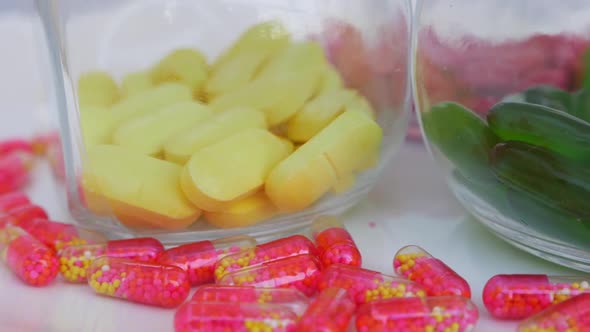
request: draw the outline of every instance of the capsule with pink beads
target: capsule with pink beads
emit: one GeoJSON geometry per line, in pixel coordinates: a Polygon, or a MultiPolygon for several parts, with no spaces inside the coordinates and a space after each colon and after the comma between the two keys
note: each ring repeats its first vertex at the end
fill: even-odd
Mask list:
{"type": "Polygon", "coordinates": [[[419,246],[411,245],[402,248],[397,252],[394,258],[393,265],[395,271],[399,275],[409,279],[423,286],[426,291],[428,296],[451,296],[456,295],[471,298],[471,290],[469,284],[458,274],[443,262],[430,254],[419,246]]]}
{"type": "Polygon", "coordinates": [[[401,297],[422,297],[426,296],[426,292],[422,286],[409,280],[385,275],[378,272],[350,266],[341,264],[334,264],[325,269],[322,274],[318,285],[319,291],[332,287],[339,287],[347,290],[356,304],[361,304],[373,301],[401,297]]]}
{"type": "Polygon", "coordinates": [[[220,259],[230,254],[239,252],[256,245],[255,239],[249,236],[244,235],[232,237],[224,238],[212,241],[202,241],[179,246],[164,251],[159,257],[157,261],[162,264],[169,265],[174,265],[182,268],[188,272],[190,283],[194,286],[214,282],[214,277],[215,263],[220,259]]]}
{"type": "Polygon", "coordinates": [[[318,249],[318,254],[321,262],[325,267],[337,263],[350,265],[360,267],[362,264],[362,257],[352,237],[339,220],[335,217],[328,216],[324,216],[315,220],[311,226],[311,230],[314,241],[318,249]]]}
{"type": "Polygon", "coordinates": [[[0,216],[0,220],[5,223],[9,223],[18,226],[24,221],[36,219],[48,219],[48,215],[46,211],[41,207],[37,205],[33,204],[27,204],[23,205],[15,206],[7,211],[6,211],[4,215],[0,216]]]}
{"type": "Polygon", "coordinates": [[[307,238],[301,235],[295,235],[261,244],[253,248],[242,251],[225,257],[218,261],[215,267],[215,279],[219,280],[228,273],[236,271],[285,258],[303,254],[317,255],[317,251],[314,244],[307,238]]]}
{"type": "Polygon", "coordinates": [[[590,277],[558,277],[543,275],[526,275],[498,275],[491,278],[486,284],[483,291],[483,303],[491,315],[496,318],[503,319],[522,319],[527,318],[553,305],[561,302],[579,294],[590,293],[590,277]]]}
{"type": "Polygon", "coordinates": [[[441,331],[466,332],[473,331],[478,321],[479,314],[477,308],[469,299],[459,296],[442,296],[444,297],[412,298],[399,298],[368,303],[361,306],[356,313],[356,327],[358,332],[373,332],[378,331],[397,332],[420,331],[441,331]]]}
{"type": "Polygon", "coordinates": [[[77,283],[86,282],[87,278],[87,270],[94,259],[100,256],[106,256],[116,258],[124,258],[144,262],[154,262],[157,258],[164,250],[163,245],[157,240],[153,238],[135,238],[131,239],[115,240],[94,244],[88,244],[69,246],[60,251],[59,255],[60,269],[61,276],[67,281],[77,283]]]}
{"type": "Polygon", "coordinates": [[[19,207],[30,204],[31,203],[27,195],[22,192],[15,191],[7,193],[0,195],[0,213],[7,213],[12,210],[19,207]]]}
{"type": "Polygon", "coordinates": [[[294,288],[300,291],[307,296],[312,296],[316,293],[318,280],[320,273],[320,267],[319,263],[315,257],[308,254],[285,258],[245,269],[232,272],[225,275],[218,283],[222,285],[250,286],[268,288],[281,288],[285,287],[294,288]]]}
{"type": "Polygon", "coordinates": [[[211,285],[205,285],[197,288],[190,301],[197,302],[214,302],[237,303],[281,304],[288,307],[300,317],[306,309],[309,303],[309,299],[298,290],[291,288],[259,288],[248,286],[233,286],[211,285]]]}
{"type": "Polygon", "coordinates": [[[300,321],[297,327],[297,331],[316,332],[345,332],[354,313],[356,308],[355,304],[350,297],[346,290],[339,288],[327,288],[320,293],[310,304],[300,321]]]}
{"type": "Polygon", "coordinates": [[[11,225],[5,225],[0,231],[0,250],[2,259],[13,273],[24,282],[29,285],[41,287],[49,284],[54,280],[58,272],[58,261],[54,252],[22,229],[11,225]]]}
{"type": "Polygon", "coordinates": [[[590,294],[582,294],[569,299],[553,306],[531,317],[525,321],[519,324],[517,331],[520,332],[590,332],[590,294]]]}
{"type": "Polygon", "coordinates": [[[11,138],[13,139],[7,139],[0,141],[0,156],[11,154],[17,152],[33,153],[33,146],[31,142],[23,139],[11,138]]]}
{"type": "Polygon", "coordinates": [[[290,308],[280,305],[274,305],[254,303],[214,303],[188,302],[179,308],[174,317],[174,328],[175,332],[210,332],[217,331],[246,332],[262,331],[269,332],[296,332],[297,316],[290,308]]]}
{"type": "Polygon", "coordinates": [[[179,267],[150,263],[140,262],[122,258],[116,258],[103,256],[94,260],[88,270],[88,283],[97,294],[123,299],[128,301],[167,308],[177,307],[189,296],[190,286],[187,273],[179,267]]]}
{"type": "Polygon", "coordinates": [[[69,224],[37,218],[38,219],[25,219],[20,222],[19,226],[44,244],[56,252],[68,246],[99,242],[107,240],[104,236],[99,233],[77,227],[71,224],[69,224]]]}
{"type": "Polygon", "coordinates": [[[0,156],[0,193],[5,193],[21,189],[29,180],[29,173],[33,160],[33,155],[29,153],[16,152],[0,156]]]}

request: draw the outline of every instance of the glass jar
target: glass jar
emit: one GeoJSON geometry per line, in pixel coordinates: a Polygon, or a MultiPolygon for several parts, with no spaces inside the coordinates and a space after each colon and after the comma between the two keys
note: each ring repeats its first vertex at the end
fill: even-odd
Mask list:
{"type": "Polygon", "coordinates": [[[542,0],[508,1],[429,0],[418,2],[414,36],[413,69],[414,98],[424,137],[431,151],[446,173],[451,190],[459,200],[475,217],[499,236],[523,249],[555,262],[590,272],[590,214],[585,206],[590,199],[590,82],[587,51],[590,44],[590,3],[583,0],[554,1],[542,0]]]}
{"type": "Polygon", "coordinates": [[[374,185],[386,161],[397,151],[405,135],[410,100],[408,79],[410,0],[297,1],[195,0],[88,0],[36,1],[47,39],[60,134],[63,162],[54,164],[63,167],[63,183],[69,212],[77,222],[115,236],[155,236],[169,244],[241,234],[263,238],[281,232],[293,232],[303,229],[318,215],[341,213],[359,201],[374,185]]]}

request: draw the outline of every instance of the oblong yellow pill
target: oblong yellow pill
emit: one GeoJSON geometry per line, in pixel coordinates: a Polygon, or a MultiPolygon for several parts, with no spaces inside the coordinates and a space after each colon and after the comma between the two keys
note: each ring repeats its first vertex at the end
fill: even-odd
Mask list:
{"type": "Polygon", "coordinates": [[[128,74],[123,78],[121,86],[121,92],[124,97],[128,97],[137,93],[142,92],[148,90],[154,86],[151,77],[151,72],[147,71],[141,71],[128,74]]]}
{"type": "Polygon", "coordinates": [[[197,50],[188,48],[182,48],[174,51],[166,56],[152,68],[151,73],[152,81],[157,84],[165,82],[176,82],[184,84],[188,86],[193,94],[199,94],[208,76],[208,70],[206,57],[197,50]]]}
{"type": "Polygon", "coordinates": [[[333,90],[341,89],[344,85],[341,77],[338,71],[331,66],[332,65],[327,65],[326,68],[322,74],[319,90],[318,88],[318,95],[326,93],[333,90]]]}
{"type": "Polygon", "coordinates": [[[100,71],[93,71],[81,75],[78,81],[78,100],[80,107],[93,106],[106,107],[110,106],[119,100],[120,96],[120,92],[118,86],[108,73],[100,71]]]}
{"type": "Polygon", "coordinates": [[[250,51],[237,54],[231,59],[227,61],[214,72],[210,76],[205,85],[204,90],[208,101],[220,95],[227,93],[245,85],[252,80],[262,64],[271,54],[262,50],[250,51]]]}
{"type": "Polygon", "coordinates": [[[215,226],[222,228],[233,228],[250,226],[268,219],[276,215],[278,211],[262,191],[250,196],[229,204],[223,211],[217,212],[204,212],[203,215],[207,222],[215,226]]]}
{"type": "Polygon", "coordinates": [[[189,199],[197,206],[205,210],[212,210],[201,197],[205,197],[212,201],[229,202],[248,196],[262,187],[269,172],[277,163],[288,156],[292,151],[292,146],[287,145],[284,141],[265,130],[259,129],[247,129],[196,152],[185,166],[181,180],[182,189],[189,199]]]}
{"type": "Polygon", "coordinates": [[[134,117],[140,116],[157,110],[175,103],[192,100],[192,95],[190,89],[184,85],[177,83],[165,83],[160,85],[133,95],[112,106],[110,110],[116,122],[120,123],[129,120],[134,117]]]}
{"type": "Polygon", "coordinates": [[[325,127],[339,115],[345,111],[345,105],[357,97],[356,91],[345,89],[338,89],[329,91],[319,95],[310,101],[298,112],[289,120],[287,130],[287,137],[295,142],[305,142],[310,139],[325,127]]]}
{"type": "Polygon", "coordinates": [[[114,121],[112,114],[108,108],[93,106],[85,106],[80,108],[80,119],[83,139],[86,146],[87,147],[98,144],[103,144],[110,143],[111,134],[114,121]]]}
{"type": "Polygon", "coordinates": [[[165,143],[164,148],[165,159],[180,164],[185,164],[195,152],[203,148],[246,129],[253,128],[265,129],[267,127],[264,114],[256,110],[243,108],[237,108],[215,114],[211,117],[193,127],[180,132],[165,143]]]}
{"type": "MultiPolygon", "coordinates": [[[[88,149],[87,157],[82,178],[82,186],[86,197],[94,197],[95,202],[99,196],[108,202],[113,212],[123,223],[136,227],[153,227],[167,229],[182,229],[195,222],[200,215],[200,211],[186,199],[180,188],[179,180],[182,169],[179,165],[137,153],[130,149],[111,145],[97,145],[88,149]]],[[[99,212],[104,212],[103,207],[98,206],[99,212]]]]}
{"type": "Polygon", "coordinates": [[[140,153],[157,157],[161,156],[163,152],[164,144],[168,139],[180,131],[193,127],[212,115],[212,111],[205,105],[195,101],[187,101],[176,103],[153,112],[132,119],[124,123],[115,130],[112,137],[112,143],[126,147],[140,153]]]}
{"type": "Polygon", "coordinates": [[[288,45],[290,41],[290,37],[284,26],[278,21],[265,21],[251,27],[241,34],[233,44],[224,52],[219,56],[212,66],[212,72],[216,71],[229,61],[230,61],[237,55],[262,49],[271,51],[269,53],[274,53],[282,49],[288,45]]]}
{"type": "Polygon", "coordinates": [[[266,193],[271,200],[280,210],[289,211],[300,210],[311,205],[338,183],[339,180],[350,176],[350,174],[366,167],[367,159],[373,158],[379,152],[382,135],[382,130],[371,118],[358,111],[345,111],[310,140],[301,146],[286,159],[281,162],[272,170],[267,179],[265,186],[266,193]]]}

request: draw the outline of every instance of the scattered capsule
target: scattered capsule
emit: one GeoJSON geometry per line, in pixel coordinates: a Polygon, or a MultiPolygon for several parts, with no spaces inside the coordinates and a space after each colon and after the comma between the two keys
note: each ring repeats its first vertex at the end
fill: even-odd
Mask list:
{"type": "Polygon", "coordinates": [[[517,331],[520,332],[590,332],[590,294],[582,294],[569,299],[547,309],[533,316],[520,324],[517,331]]]}
{"type": "Polygon", "coordinates": [[[42,207],[32,204],[28,204],[15,207],[9,210],[4,217],[13,225],[18,226],[24,221],[38,219],[48,219],[47,213],[42,207]]]}
{"type": "Polygon", "coordinates": [[[219,280],[228,273],[236,271],[285,258],[298,255],[305,254],[316,255],[316,249],[313,243],[307,238],[301,235],[296,235],[283,238],[256,246],[256,247],[233,254],[225,257],[218,262],[215,267],[215,279],[219,280]]]}
{"type": "Polygon", "coordinates": [[[18,225],[38,240],[56,252],[68,246],[84,244],[106,240],[103,236],[95,232],[78,228],[71,224],[69,224],[37,218],[38,219],[23,219],[18,225]]]}
{"type": "Polygon", "coordinates": [[[400,298],[373,302],[360,306],[356,313],[356,327],[358,332],[370,332],[385,331],[389,332],[428,331],[439,331],[468,332],[474,330],[479,316],[477,308],[469,299],[459,296],[444,296],[440,297],[418,298],[400,298]]]}
{"type": "Polygon", "coordinates": [[[27,205],[31,203],[27,195],[18,191],[14,191],[16,192],[11,192],[0,195],[0,213],[7,213],[10,211],[22,206],[27,205]]]}
{"type": "Polygon", "coordinates": [[[165,249],[160,242],[153,238],[133,238],[135,239],[114,240],[103,243],[69,246],[60,251],[59,256],[60,272],[66,281],[79,283],[87,281],[87,271],[93,260],[100,256],[105,256],[115,258],[123,258],[143,262],[154,262],[157,258],[165,249]]]}
{"type": "Polygon", "coordinates": [[[243,332],[252,332],[256,331],[265,332],[294,332],[298,317],[294,312],[287,307],[279,305],[275,305],[248,303],[206,303],[188,302],[177,311],[174,318],[174,322],[175,332],[205,332],[220,331],[243,332]]]}
{"type": "Polygon", "coordinates": [[[0,156],[0,193],[5,193],[15,191],[20,189],[29,181],[29,172],[33,159],[33,155],[29,153],[22,153],[18,152],[0,156]]]}
{"type": "Polygon", "coordinates": [[[54,280],[58,272],[58,261],[54,252],[19,227],[7,225],[0,230],[0,241],[1,257],[13,273],[26,283],[33,286],[45,286],[54,280]]]}
{"type": "Polygon", "coordinates": [[[471,298],[471,290],[469,284],[462,277],[440,260],[435,258],[423,249],[417,246],[412,245],[404,247],[397,252],[394,259],[393,266],[397,274],[413,281],[421,285],[427,292],[427,296],[451,296],[456,295],[471,298]]]}
{"type": "Polygon", "coordinates": [[[246,286],[232,286],[210,285],[206,285],[198,288],[190,301],[197,302],[209,302],[248,303],[271,304],[279,304],[288,307],[299,316],[301,316],[309,303],[308,298],[299,291],[291,288],[258,288],[246,286]]]}
{"type": "Polygon", "coordinates": [[[315,332],[343,332],[347,331],[349,323],[355,311],[356,306],[345,289],[338,288],[327,288],[319,294],[319,295],[309,306],[299,322],[297,329],[298,331],[315,332]]]}
{"type": "Polygon", "coordinates": [[[330,287],[339,287],[347,290],[356,304],[361,304],[377,300],[381,300],[399,297],[422,297],[426,296],[426,292],[423,287],[411,281],[405,279],[384,275],[378,272],[350,266],[341,264],[333,264],[323,271],[318,286],[319,290],[321,291],[330,287]]]}
{"type": "Polygon", "coordinates": [[[330,265],[338,263],[360,267],[362,263],[362,258],[360,252],[350,234],[336,217],[321,217],[313,222],[311,228],[313,237],[318,250],[321,263],[326,267],[330,265]]]}
{"type": "Polygon", "coordinates": [[[59,133],[56,131],[52,132],[42,133],[35,136],[31,139],[31,144],[33,152],[37,155],[44,155],[50,145],[56,145],[60,144],[60,140],[59,133]]]}
{"type": "Polygon", "coordinates": [[[101,257],[94,260],[88,269],[88,284],[99,294],[144,304],[168,308],[172,308],[182,304],[189,294],[190,286],[187,273],[179,267],[140,262],[122,258],[101,257]]]}
{"type": "Polygon", "coordinates": [[[577,295],[584,293],[590,293],[590,277],[551,277],[544,275],[498,275],[491,278],[486,284],[483,291],[483,301],[486,308],[493,317],[501,319],[522,319],[527,318],[555,304],[563,301],[577,295]]]}
{"type": "Polygon", "coordinates": [[[250,236],[238,236],[234,237],[224,238],[213,241],[202,241],[188,244],[169,249],[163,252],[159,257],[157,262],[165,265],[174,265],[180,267],[188,272],[190,283],[194,286],[214,282],[214,277],[215,263],[222,258],[230,254],[239,252],[248,248],[252,248],[256,245],[256,241],[250,236]]]}
{"type": "Polygon", "coordinates": [[[317,284],[320,273],[319,263],[315,257],[308,254],[305,254],[282,259],[226,274],[218,283],[222,285],[250,286],[267,288],[286,287],[294,288],[300,291],[307,296],[313,296],[317,290],[317,284]]]}
{"type": "Polygon", "coordinates": [[[21,139],[8,139],[0,142],[0,156],[9,154],[17,152],[33,153],[33,145],[29,141],[21,139]]]}

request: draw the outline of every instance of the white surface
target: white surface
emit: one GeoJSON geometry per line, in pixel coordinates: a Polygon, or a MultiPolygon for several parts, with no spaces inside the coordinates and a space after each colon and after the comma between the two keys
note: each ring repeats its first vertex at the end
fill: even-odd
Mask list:
{"type": "MultiPolygon", "coordinates": [[[[475,331],[488,332],[514,331],[516,324],[496,322],[490,318],[481,303],[481,290],[486,280],[497,273],[547,273],[557,275],[576,274],[522,252],[497,239],[476,222],[465,215],[463,210],[450,195],[441,176],[420,144],[408,144],[391,164],[379,185],[368,198],[346,215],[345,221],[362,251],[366,267],[392,274],[392,257],[398,248],[408,244],[420,245],[453,267],[469,281],[473,288],[474,300],[480,309],[481,320],[475,331]]],[[[49,287],[38,289],[25,286],[4,268],[0,268],[0,331],[19,332],[56,332],[85,331],[109,332],[124,331],[129,332],[172,331],[173,310],[158,309],[97,296],[86,286],[66,284],[59,279],[49,287]]],[[[3,17],[0,11],[0,43],[12,46],[0,52],[0,92],[0,137],[29,134],[33,131],[34,113],[38,101],[35,97],[40,90],[32,48],[34,41],[19,17],[3,17]]],[[[61,215],[51,183],[47,165],[41,164],[35,170],[33,184],[28,191],[34,201],[47,208],[53,218],[60,219],[61,215]]]]}

